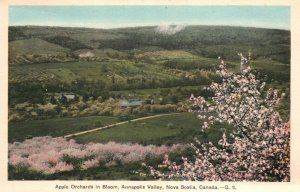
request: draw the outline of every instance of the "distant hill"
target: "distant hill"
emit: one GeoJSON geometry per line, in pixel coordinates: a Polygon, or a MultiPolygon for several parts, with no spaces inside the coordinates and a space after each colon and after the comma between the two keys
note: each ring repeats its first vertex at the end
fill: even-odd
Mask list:
{"type": "MultiPolygon", "coordinates": [[[[290,78],[290,31],[273,29],[219,26],[189,26],[180,28],[177,33],[160,31],[157,27],[139,27],[112,29],[101,29],[36,26],[9,27],[9,105],[24,102],[43,103],[46,95],[64,92],[71,92],[86,98],[97,98],[122,97],[119,91],[167,88],[177,89],[179,87],[186,89],[185,93],[190,94],[190,86],[206,86],[213,81],[218,83],[219,77],[214,73],[219,63],[218,56],[225,58],[229,69],[236,72],[240,72],[240,68],[238,52],[246,54],[251,50],[253,59],[251,63],[256,74],[275,87],[281,87],[288,90],[290,78]]],[[[186,98],[190,95],[183,95],[179,96],[175,94],[172,100],[178,100],[177,97],[186,98]]]]}
{"type": "Polygon", "coordinates": [[[156,27],[139,27],[112,29],[101,29],[81,28],[59,27],[35,26],[16,26],[14,27],[9,27],[9,44],[11,52],[19,52],[18,47],[11,48],[16,40],[29,40],[24,42],[31,44],[30,39],[40,39],[49,43],[58,45],[58,51],[61,51],[61,47],[69,49],[69,53],[83,49],[98,50],[109,49],[116,50],[121,52],[134,54],[138,51],[143,52],[154,47],[163,50],[183,50],[195,55],[211,58],[215,58],[219,56],[223,56],[230,60],[237,60],[236,52],[247,52],[250,48],[253,53],[254,59],[260,57],[266,57],[286,64],[290,64],[290,31],[274,29],[268,29],[244,27],[216,26],[187,26],[182,30],[172,35],[157,33],[156,27]]]}

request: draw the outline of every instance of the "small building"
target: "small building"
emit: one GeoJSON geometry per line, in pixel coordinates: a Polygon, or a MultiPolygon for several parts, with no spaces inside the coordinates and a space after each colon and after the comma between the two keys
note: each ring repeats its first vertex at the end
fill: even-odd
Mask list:
{"type": "Polygon", "coordinates": [[[76,94],[66,94],[64,95],[67,99],[68,100],[74,100],[76,96],[74,95],[76,94]]]}
{"type": "Polygon", "coordinates": [[[68,102],[76,99],[76,95],[72,93],[61,93],[59,97],[60,100],[64,102],[68,102]]]}
{"type": "Polygon", "coordinates": [[[88,52],[82,53],[79,54],[79,58],[91,58],[95,57],[95,54],[89,51],[88,52]]]}
{"type": "Polygon", "coordinates": [[[143,102],[144,101],[139,100],[135,100],[133,99],[129,100],[123,99],[122,101],[121,99],[119,103],[120,107],[126,108],[124,107],[134,107],[141,106],[143,102]]]}

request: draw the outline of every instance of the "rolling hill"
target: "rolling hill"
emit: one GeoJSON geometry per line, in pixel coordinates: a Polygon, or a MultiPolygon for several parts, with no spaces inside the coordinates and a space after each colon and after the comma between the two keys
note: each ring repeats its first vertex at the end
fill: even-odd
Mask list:
{"type": "Polygon", "coordinates": [[[157,33],[156,27],[140,27],[112,29],[70,28],[65,27],[19,26],[19,27],[9,27],[9,35],[10,43],[17,39],[23,39],[40,38],[51,43],[55,43],[73,50],[83,49],[81,48],[98,49],[109,48],[121,51],[147,51],[147,48],[155,47],[156,49],[175,50],[185,50],[196,55],[214,58],[220,55],[230,59],[236,59],[236,51],[244,52],[252,49],[254,57],[266,56],[284,63],[289,63],[290,41],[290,32],[285,30],[241,27],[217,26],[188,26],[174,35],[169,35],[157,33]]]}
{"type": "MultiPolygon", "coordinates": [[[[198,113],[188,113],[191,104],[188,99],[191,94],[204,96],[210,103],[214,93],[205,88],[212,82],[222,82],[216,74],[220,61],[218,57],[224,58],[228,69],[240,74],[240,58],[237,53],[247,54],[250,49],[252,58],[249,64],[257,78],[267,82],[267,88],[276,88],[282,96],[282,101],[276,109],[286,122],[290,115],[290,31],[273,29],[220,26],[188,26],[176,33],[169,34],[160,32],[156,27],[139,27],[112,29],[102,29],[36,26],[10,26],[9,30],[8,119],[8,142],[19,142],[36,137],[48,136],[59,137],[109,125],[110,129],[104,129],[71,137],[78,143],[105,143],[110,141],[124,143],[139,143],[143,145],[167,145],[193,142],[195,137],[200,141],[210,141],[217,144],[225,129],[229,135],[235,128],[230,123],[214,123],[211,128],[204,132],[199,129],[205,121],[198,118],[198,113]],[[129,105],[120,105],[123,101],[129,105]],[[128,103],[139,103],[133,105],[128,103]]],[[[90,179],[146,179],[135,174],[132,170],[143,169],[140,164],[130,163],[125,165],[109,157],[113,164],[101,164],[96,168],[85,170],[79,169],[46,175],[23,167],[8,166],[9,179],[90,179]]],[[[181,162],[183,157],[195,157],[192,149],[188,148],[169,155],[181,162]]],[[[150,157],[146,159],[147,165],[159,165],[163,157],[150,157]]],[[[74,161],[74,165],[78,166],[79,159],[66,157],[68,162],[74,161]]],[[[242,98],[240,103],[244,103],[249,97],[242,98]]],[[[218,114],[206,113],[209,118],[218,114]]]]}
{"type": "Polygon", "coordinates": [[[139,27],[112,29],[100,29],[38,26],[10,26],[9,31],[9,93],[10,103],[28,100],[32,96],[31,92],[39,92],[44,95],[46,90],[50,92],[84,92],[91,96],[97,97],[105,91],[113,91],[147,89],[186,86],[205,85],[218,80],[214,72],[218,64],[217,56],[224,57],[230,70],[239,71],[239,57],[236,52],[242,52],[246,55],[250,49],[252,53],[252,64],[262,77],[267,75],[269,83],[275,81],[280,84],[289,82],[290,68],[290,31],[274,29],[251,28],[246,27],[212,26],[188,26],[177,33],[170,35],[157,32],[156,27],[139,27]]]}

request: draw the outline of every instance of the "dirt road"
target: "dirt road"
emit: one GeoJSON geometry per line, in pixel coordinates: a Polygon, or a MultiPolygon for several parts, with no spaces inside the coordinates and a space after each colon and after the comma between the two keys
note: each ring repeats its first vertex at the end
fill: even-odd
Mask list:
{"type": "Polygon", "coordinates": [[[127,123],[132,122],[139,121],[147,119],[159,117],[164,116],[177,114],[179,113],[171,113],[169,114],[164,114],[149,116],[135,119],[127,121],[123,121],[123,122],[116,123],[109,125],[97,128],[96,128],[89,130],[75,133],[63,136],[66,138],[69,138],[75,136],[82,135],[84,134],[93,132],[109,128],[113,127],[127,123]]]}

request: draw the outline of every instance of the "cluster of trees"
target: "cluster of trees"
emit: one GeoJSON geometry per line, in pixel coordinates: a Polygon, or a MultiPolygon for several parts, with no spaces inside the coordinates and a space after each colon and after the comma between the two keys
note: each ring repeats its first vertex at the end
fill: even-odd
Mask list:
{"type": "Polygon", "coordinates": [[[44,98],[45,90],[42,85],[38,82],[34,82],[22,81],[24,82],[14,83],[9,83],[8,90],[9,105],[12,106],[18,103],[22,103],[28,101],[32,102],[33,103],[44,103],[44,98]]]}
{"type": "Polygon", "coordinates": [[[265,69],[258,69],[260,70],[256,70],[256,75],[262,78],[263,78],[266,83],[272,83],[276,82],[279,83],[290,82],[290,75],[289,73],[279,72],[281,71],[276,72],[272,72],[265,69]]]}
{"type": "Polygon", "coordinates": [[[15,65],[34,64],[40,64],[56,62],[71,62],[77,60],[78,60],[78,55],[77,55],[73,53],[56,53],[52,54],[29,54],[13,56],[9,56],[9,64],[11,65],[15,65]]]}
{"type": "Polygon", "coordinates": [[[204,96],[206,98],[213,96],[213,93],[210,91],[206,89],[201,87],[197,88],[190,88],[178,87],[175,89],[170,89],[168,88],[162,89],[156,94],[151,95],[150,97],[154,98],[158,98],[162,99],[158,101],[156,99],[155,102],[163,105],[166,104],[178,104],[178,103],[186,100],[186,98],[188,98],[191,93],[198,95],[200,94],[204,96]]]}
{"type": "MultiPolygon", "coordinates": [[[[48,95],[52,93],[59,93],[72,92],[78,95],[82,96],[84,102],[92,98],[97,100],[100,95],[103,100],[109,99],[109,91],[107,88],[107,84],[103,81],[91,81],[82,79],[74,81],[70,84],[66,82],[56,81],[55,80],[46,82],[34,82],[30,81],[17,82],[9,83],[9,105],[12,106],[18,103],[29,102],[33,104],[43,104],[47,103],[48,95]]],[[[57,104],[58,100],[57,102],[52,99],[51,98],[52,104],[57,104]]],[[[67,102],[62,104],[68,104],[67,102]]]]}
{"type": "MultiPolygon", "coordinates": [[[[180,79],[175,79],[157,80],[152,78],[151,80],[146,79],[142,79],[136,80],[137,79],[128,78],[126,82],[117,82],[112,78],[111,82],[107,82],[100,80],[93,80],[79,79],[74,81],[70,83],[57,81],[53,80],[46,82],[34,82],[30,81],[14,82],[9,83],[9,101],[10,107],[18,103],[29,102],[33,104],[46,104],[49,100],[48,95],[52,93],[58,93],[71,92],[82,97],[83,101],[87,101],[91,99],[96,100],[100,98],[104,101],[111,97],[118,98],[118,96],[110,91],[131,90],[148,89],[171,87],[194,85],[207,85],[212,81],[209,78],[200,76],[192,79],[187,77],[180,79]]],[[[183,99],[186,93],[174,93],[168,98],[164,98],[164,103],[174,103],[176,104],[179,99],[183,99]]],[[[57,104],[58,101],[52,99],[49,101],[53,104],[57,104]]],[[[167,92],[161,94],[164,96],[168,95],[170,91],[166,90],[167,92]]],[[[219,79],[213,78],[217,81],[219,79]]],[[[62,104],[68,104],[67,102],[62,104]]]]}
{"type": "Polygon", "coordinates": [[[74,141],[59,137],[57,138],[53,138],[49,136],[37,137],[30,139],[28,139],[21,143],[15,141],[13,144],[9,144],[8,151],[9,165],[13,166],[20,169],[23,167],[47,174],[51,174],[66,171],[70,171],[74,169],[81,170],[97,167],[101,165],[111,166],[114,164],[126,164],[134,162],[143,161],[147,158],[163,155],[175,151],[181,151],[187,146],[179,144],[171,146],[157,146],[151,145],[145,146],[138,144],[123,144],[112,142],[104,144],[99,143],[79,144],[74,141]]]}
{"type": "Polygon", "coordinates": [[[121,82],[109,83],[107,84],[107,88],[112,91],[131,90],[146,89],[167,88],[183,86],[208,85],[212,80],[216,81],[220,81],[218,77],[209,75],[208,77],[204,76],[198,76],[194,75],[188,76],[183,76],[183,75],[179,78],[157,79],[154,78],[148,79],[146,77],[140,78],[126,78],[126,82],[121,82]]]}
{"type": "Polygon", "coordinates": [[[199,61],[191,61],[179,60],[173,59],[175,60],[170,60],[163,63],[163,66],[167,68],[173,69],[177,69],[187,71],[195,70],[199,69],[206,70],[216,70],[213,68],[217,66],[215,66],[207,63],[199,63],[199,61]]]}
{"type": "Polygon", "coordinates": [[[157,113],[165,113],[181,111],[187,111],[187,109],[183,107],[183,103],[178,103],[178,105],[172,104],[144,104],[139,106],[127,107],[121,107],[119,101],[120,100],[109,100],[105,101],[91,100],[86,102],[82,101],[69,103],[68,105],[64,105],[60,103],[53,104],[49,103],[43,105],[41,104],[31,104],[27,102],[15,105],[14,107],[9,109],[9,121],[18,121],[32,119],[45,119],[61,117],[76,117],[93,116],[97,115],[102,116],[113,116],[118,117],[122,120],[127,120],[132,119],[150,114],[157,113]]]}
{"type": "MultiPolygon", "coordinates": [[[[207,98],[213,96],[212,92],[202,87],[194,88],[186,88],[180,87],[176,88],[165,88],[151,94],[144,98],[143,105],[129,108],[120,108],[119,99],[123,99],[129,96],[120,93],[108,92],[105,83],[101,81],[95,81],[87,83],[83,80],[79,80],[71,86],[67,84],[62,84],[58,86],[56,83],[44,85],[22,82],[21,86],[14,87],[14,83],[10,88],[10,114],[10,121],[13,121],[26,119],[41,119],[58,117],[71,117],[95,115],[122,116],[142,116],[149,113],[157,113],[183,111],[187,111],[183,103],[191,92],[196,95],[201,95],[207,98]],[[69,91],[72,92],[76,92],[73,99],[68,99],[62,94],[69,91]],[[112,101],[107,100],[109,97],[114,98],[112,101]],[[57,91],[58,89],[58,94],[50,93],[57,91]]],[[[132,99],[139,97],[137,92],[133,91],[132,94],[132,99]]]]}
{"type": "Polygon", "coordinates": [[[84,44],[79,41],[73,39],[67,36],[51,36],[49,37],[44,37],[43,39],[48,42],[60,45],[60,46],[68,48],[72,50],[85,49],[91,49],[91,47],[84,44]]]}
{"type": "Polygon", "coordinates": [[[8,40],[11,41],[25,39],[26,37],[26,36],[23,31],[22,28],[14,27],[9,27],[8,34],[8,40]]]}

